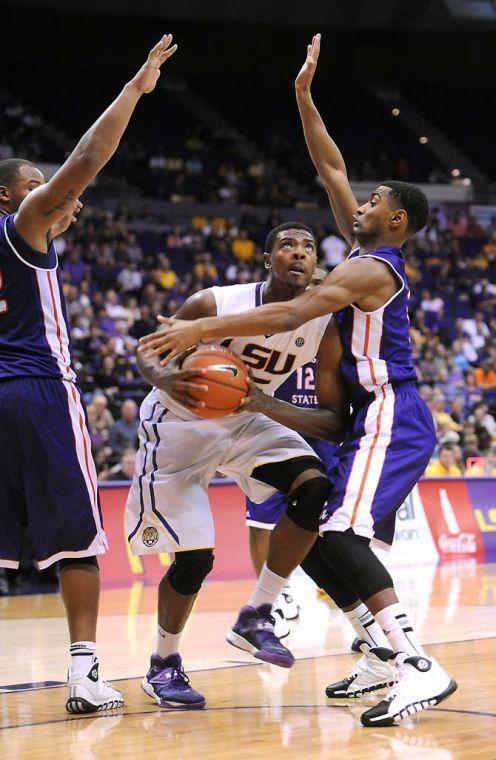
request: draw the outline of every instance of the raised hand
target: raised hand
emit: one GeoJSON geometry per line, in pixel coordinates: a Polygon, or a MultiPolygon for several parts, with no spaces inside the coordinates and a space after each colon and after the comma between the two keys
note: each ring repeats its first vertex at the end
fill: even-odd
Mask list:
{"type": "Polygon", "coordinates": [[[307,46],[307,57],[295,81],[295,87],[299,90],[309,90],[316,70],[320,49],[321,34],[317,34],[312,39],[312,43],[307,46]]]}
{"type": "Polygon", "coordinates": [[[149,53],[147,60],[132,80],[131,83],[142,93],[149,93],[153,91],[160,75],[160,70],[163,63],[175,53],[178,48],[177,44],[171,45],[172,41],[172,35],[171,34],[162,36],[162,38],[149,53]]]}

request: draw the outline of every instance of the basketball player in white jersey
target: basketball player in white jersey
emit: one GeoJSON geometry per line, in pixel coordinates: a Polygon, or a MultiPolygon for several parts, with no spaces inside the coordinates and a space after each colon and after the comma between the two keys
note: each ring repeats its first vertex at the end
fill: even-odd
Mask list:
{"type": "MultiPolygon", "coordinates": [[[[261,502],[277,490],[291,496],[288,511],[303,530],[316,530],[318,520],[331,488],[321,461],[304,438],[277,421],[277,407],[271,419],[261,414],[245,412],[219,419],[200,419],[194,410],[203,404],[189,394],[188,378],[202,374],[197,370],[179,370],[177,362],[164,369],[158,357],[139,354],[139,370],[154,387],[141,406],[140,448],[126,510],[126,529],[133,554],[175,552],[175,559],[159,586],[157,651],[151,657],[150,669],[141,686],[160,706],[192,709],[204,707],[206,699],[189,685],[179,653],[181,635],[197,594],[213,563],[214,531],[206,487],[217,470],[232,478],[253,502],[261,502]]],[[[317,386],[323,388],[319,393],[320,409],[300,409],[281,401],[275,403],[289,408],[305,435],[340,441],[344,404],[338,371],[341,350],[336,328],[327,315],[285,334],[211,341],[232,348],[252,370],[256,383],[269,395],[298,368],[318,356],[317,386]]],[[[307,225],[292,222],[278,226],[267,235],[265,260],[269,275],[267,282],[211,288],[189,297],[177,314],[187,320],[234,314],[269,303],[287,300],[308,288],[316,263],[316,239],[307,225]]],[[[249,602],[243,611],[247,628],[252,628],[250,650],[260,659],[290,668],[294,658],[273,634],[271,604],[257,603],[256,608],[249,602]]],[[[265,580],[271,585],[270,571],[265,580]]]]}

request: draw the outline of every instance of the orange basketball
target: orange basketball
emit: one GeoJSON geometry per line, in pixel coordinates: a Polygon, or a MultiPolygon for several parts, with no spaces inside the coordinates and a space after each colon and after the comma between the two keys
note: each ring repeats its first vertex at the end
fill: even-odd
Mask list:
{"type": "Polygon", "coordinates": [[[229,415],[237,409],[248,390],[247,378],[249,374],[244,363],[238,355],[228,349],[221,346],[205,346],[197,349],[185,359],[182,365],[182,369],[189,369],[200,368],[205,370],[205,374],[196,378],[190,378],[188,382],[201,386],[209,386],[207,391],[198,389],[198,393],[192,392],[195,397],[205,403],[204,407],[195,409],[195,413],[202,418],[218,418],[229,415]]]}

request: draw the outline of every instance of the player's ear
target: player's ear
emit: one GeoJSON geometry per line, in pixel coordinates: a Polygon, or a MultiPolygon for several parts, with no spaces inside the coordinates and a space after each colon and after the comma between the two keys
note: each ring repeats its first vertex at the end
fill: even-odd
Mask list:
{"type": "Polygon", "coordinates": [[[7,186],[4,186],[0,185],[0,203],[6,203],[10,200],[10,196],[9,191],[7,186]]]}
{"type": "Polygon", "coordinates": [[[402,209],[397,209],[391,214],[390,219],[390,226],[396,228],[408,222],[406,210],[402,209]]]}
{"type": "Polygon", "coordinates": [[[263,257],[264,255],[264,264],[266,269],[271,269],[272,267],[271,258],[271,254],[267,252],[264,252],[263,257]]]}

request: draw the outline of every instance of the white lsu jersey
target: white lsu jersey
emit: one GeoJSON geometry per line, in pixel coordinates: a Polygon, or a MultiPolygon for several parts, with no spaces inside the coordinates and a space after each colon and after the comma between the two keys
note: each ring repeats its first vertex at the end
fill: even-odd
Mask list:
{"type": "MultiPolygon", "coordinates": [[[[226,346],[240,356],[246,365],[251,368],[258,386],[269,396],[298,368],[314,359],[318,351],[321,340],[332,315],[328,314],[314,319],[302,325],[294,331],[269,335],[242,337],[230,337],[208,340],[204,343],[226,346]]],[[[211,288],[216,301],[217,317],[244,312],[262,305],[265,282],[253,283],[211,288]]],[[[178,403],[163,391],[155,390],[156,396],[162,405],[184,420],[200,420],[197,416],[178,403]]]]}

